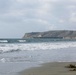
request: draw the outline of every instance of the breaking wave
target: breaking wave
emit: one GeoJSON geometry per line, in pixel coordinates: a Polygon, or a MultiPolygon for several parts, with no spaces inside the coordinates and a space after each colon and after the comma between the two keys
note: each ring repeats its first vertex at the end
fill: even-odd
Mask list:
{"type": "Polygon", "coordinates": [[[52,42],[54,43],[50,42],[46,42],[48,43],[45,42],[43,43],[32,43],[18,44],[19,43],[15,44],[11,44],[3,43],[5,44],[0,44],[0,53],[9,52],[15,52],[20,51],[33,50],[46,50],[59,49],[63,48],[76,47],[76,42],[52,42]]]}
{"type": "Polygon", "coordinates": [[[20,39],[0,39],[0,43],[26,43],[26,40],[20,39]]]}
{"type": "Polygon", "coordinates": [[[9,41],[7,40],[0,40],[0,43],[7,43],[9,41]]]}

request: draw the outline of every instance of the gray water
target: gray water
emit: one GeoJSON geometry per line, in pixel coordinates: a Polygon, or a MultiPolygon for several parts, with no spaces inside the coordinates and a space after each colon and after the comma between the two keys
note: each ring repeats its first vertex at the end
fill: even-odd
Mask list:
{"type": "Polygon", "coordinates": [[[74,40],[70,40],[54,39],[22,39],[24,40],[20,39],[1,39],[0,42],[1,40],[0,45],[0,75],[14,75],[21,71],[25,69],[27,69],[31,67],[39,66],[39,64],[50,62],[76,62],[76,41],[74,40]]]}

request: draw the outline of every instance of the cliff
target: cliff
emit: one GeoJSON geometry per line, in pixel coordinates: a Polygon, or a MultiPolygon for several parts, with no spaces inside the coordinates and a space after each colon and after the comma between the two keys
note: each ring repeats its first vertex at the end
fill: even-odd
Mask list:
{"type": "Polygon", "coordinates": [[[76,31],[63,30],[54,30],[56,31],[51,31],[41,32],[37,32],[25,33],[25,36],[24,34],[23,39],[28,38],[58,38],[71,39],[76,39],[76,31]]]}

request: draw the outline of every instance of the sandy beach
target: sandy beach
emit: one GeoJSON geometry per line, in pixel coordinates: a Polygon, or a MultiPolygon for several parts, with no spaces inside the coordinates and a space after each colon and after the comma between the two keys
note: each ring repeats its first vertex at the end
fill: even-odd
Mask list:
{"type": "Polygon", "coordinates": [[[27,70],[20,72],[19,75],[76,75],[76,71],[70,71],[74,68],[66,68],[66,66],[68,66],[70,64],[74,64],[75,66],[76,62],[52,62],[54,63],[50,62],[52,63],[41,64],[43,65],[41,67],[37,67],[31,68],[27,70]]]}

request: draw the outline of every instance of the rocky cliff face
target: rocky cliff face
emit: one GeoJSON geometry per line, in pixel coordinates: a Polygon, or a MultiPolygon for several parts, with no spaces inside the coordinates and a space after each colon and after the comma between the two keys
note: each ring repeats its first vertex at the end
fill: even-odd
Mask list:
{"type": "Polygon", "coordinates": [[[71,31],[65,30],[67,31],[63,30],[58,30],[56,31],[51,31],[41,32],[37,32],[25,33],[25,36],[24,34],[23,39],[28,38],[46,38],[49,37],[47,38],[57,37],[61,37],[67,39],[76,39],[76,31],[71,31]]]}

